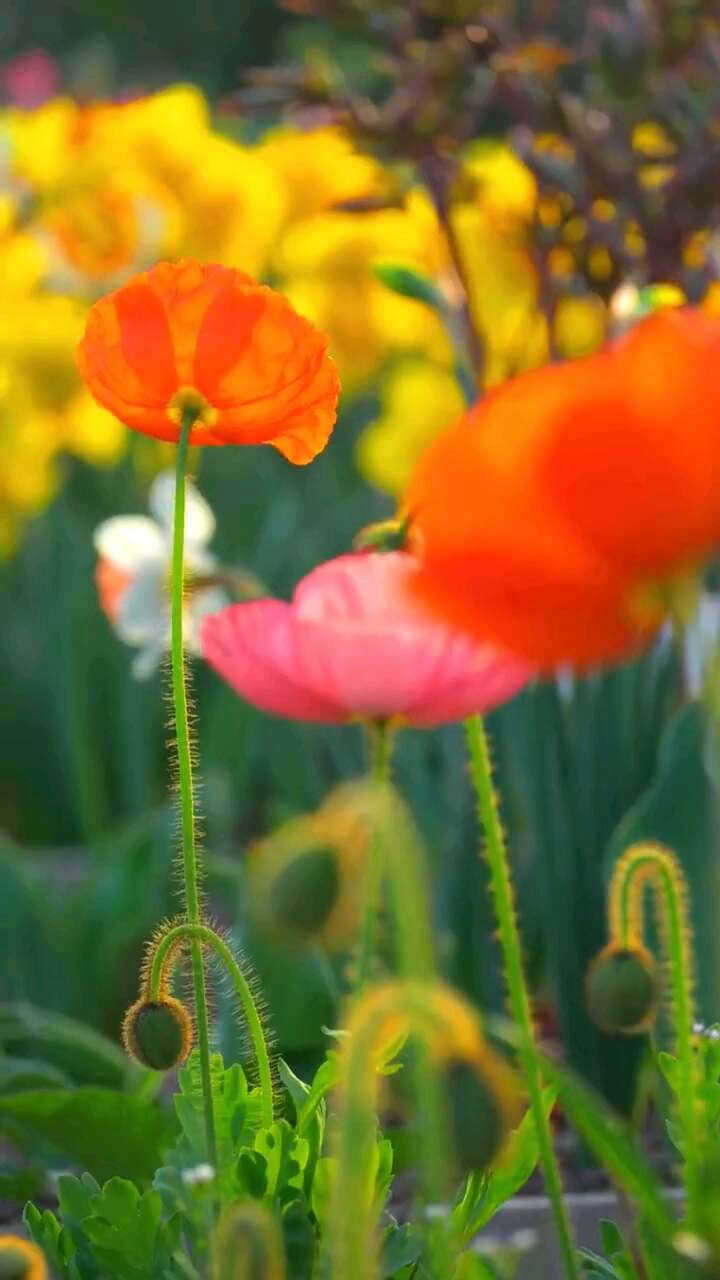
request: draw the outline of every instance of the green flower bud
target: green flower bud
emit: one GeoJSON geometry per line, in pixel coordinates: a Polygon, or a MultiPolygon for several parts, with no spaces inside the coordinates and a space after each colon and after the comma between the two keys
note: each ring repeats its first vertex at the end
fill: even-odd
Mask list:
{"type": "Polygon", "coordinates": [[[450,1134],[458,1167],[462,1173],[483,1169],[492,1163],[517,1119],[519,1096],[510,1069],[485,1045],[483,1052],[483,1062],[461,1058],[453,1058],[443,1066],[444,1091],[448,1101],[450,1134]]]}
{"type": "Polygon", "coordinates": [[[337,901],[340,888],[340,876],[336,854],[331,847],[319,847],[301,852],[281,867],[269,888],[269,913],[273,922],[283,930],[299,938],[309,938],[320,932],[337,901]]]}
{"type": "Polygon", "coordinates": [[[192,1042],[192,1023],[189,1012],[181,1002],[169,995],[161,995],[156,1002],[141,997],[127,1012],[123,1026],[123,1039],[127,1052],[141,1065],[153,1070],[166,1071],[181,1064],[187,1058],[192,1042]]]}
{"type": "Polygon", "coordinates": [[[47,1280],[48,1273],[44,1254],[38,1246],[16,1235],[0,1236],[0,1280],[47,1280]]]}
{"type": "Polygon", "coordinates": [[[630,1035],[643,1033],[651,1026],[656,1014],[658,995],[658,980],[654,961],[645,948],[636,945],[624,947],[611,943],[595,957],[588,973],[586,988],[588,1006],[591,1017],[598,1027],[608,1032],[630,1035]]]}

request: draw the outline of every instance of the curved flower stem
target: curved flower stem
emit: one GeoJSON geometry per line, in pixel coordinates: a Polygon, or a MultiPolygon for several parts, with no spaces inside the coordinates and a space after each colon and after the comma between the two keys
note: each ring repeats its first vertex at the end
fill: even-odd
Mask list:
{"type": "MultiPolygon", "coordinates": [[[[365,886],[365,902],[354,987],[359,992],[370,980],[373,961],[376,953],[381,892],[383,875],[382,839],[376,828],[370,843],[365,886]]],[[[367,727],[370,756],[370,775],[374,783],[383,784],[390,780],[392,733],[387,721],[377,720],[369,723],[367,727]]]]}
{"type": "MultiPolygon", "coordinates": [[[[176,735],[176,744],[181,823],[183,879],[185,910],[188,923],[197,927],[201,921],[199,871],[196,847],[195,810],[183,636],[184,592],[184,542],[186,467],[189,438],[195,415],[193,411],[186,410],[183,415],[177,449],[171,584],[171,646],[172,690],[176,735]]],[[[198,940],[191,942],[191,962],[196,1026],[204,1104],[207,1157],[210,1164],[216,1167],[217,1153],[211,1079],[208,1007],[202,946],[198,940]]]]}
{"type": "Polygon", "coordinates": [[[148,992],[151,999],[156,1000],[163,987],[165,966],[177,951],[178,941],[186,940],[201,951],[203,946],[211,947],[224,966],[232,982],[246,1021],[256,1060],[262,1099],[262,1118],[264,1127],[268,1127],[273,1123],[274,1107],[273,1079],[270,1058],[261,1020],[247,979],[229,947],[222,937],[207,925],[189,923],[176,925],[165,933],[153,952],[148,978],[148,992]]]}
{"type": "Polygon", "coordinates": [[[691,929],[687,901],[687,889],[680,864],[670,850],[651,842],[645,842],[629,847],[614,867],[609,893],[609,930],[612,938],[616,938],[625,946],[633,945],[642,939],[642,898],[648,886],[658,898],[661,906],[661,934],[665,949],[672,1005],[678,1067],[677,1092],[679,1121],[683,1136],[684,1182],[686,1187],[688,1224],[692,1227],[698,1199],[700,1175],[698,1156],[699,1140],[697,1102],[700,1086],[697,1057],[693,1044],[693,1027],[695,1016],[693,994],[694,980],[691,929]]]}
{"type": "Polygon", "coordinates": [[[510,1009],[518,1031],[520,1056],[536,1127],[540,1162],[553,1215],[566,1275],[571,1280],[580,1280],[581,1273],[569,1220],[565,1206],[559,1168],[553,1144],[550,1123],[543,1104],[543,1079],[541,1061],[535,1040],[531,1003],[523,968],[521,944],[515,909],[514,893],[504,835],[493,781],[489,744],[481,716],[471,716],[465,723],[472,778],[476,796],[479,816],[485,839],[485,852],[490,870],[493,899],[508,991],[510,1009]]]}

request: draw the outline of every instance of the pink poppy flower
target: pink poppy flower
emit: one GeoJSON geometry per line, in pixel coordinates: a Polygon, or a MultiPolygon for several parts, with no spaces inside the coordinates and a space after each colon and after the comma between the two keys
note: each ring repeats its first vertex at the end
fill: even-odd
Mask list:
{"type": "Polygon", "coordinates": [[[484,711],[509,698],[535,674],[531,665],[489,644],[480,644],[424,612],[407,587],[416,570],[416,561],[408,552],[369,553],[343,555],[316,568],[297,585],[291,604],[270,598],[231,606],[202,620],[199,643],[204,657],[237,692],[264,711],[292,719],[322,722],[342,722],[357,717],[395,720],[417,727],[428,727],[484,711]]]}

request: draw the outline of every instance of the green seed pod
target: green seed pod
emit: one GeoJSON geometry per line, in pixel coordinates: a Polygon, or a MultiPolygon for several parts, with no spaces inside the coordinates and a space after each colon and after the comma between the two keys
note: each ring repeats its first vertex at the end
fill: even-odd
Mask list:
{"type": "Polygon", "coordinates": [[[140,1065],[153,1070],[166,1071],[181,1064],[187,1058],[192,1042],[192,1023],[189,1012],[179,1000],[167,995],[161,995],[156,1002],[142,997],[127,1011],[123,1026],[123,1040],[127,1051],[140,1065]]]}
{"type": "Polygon", "coordinates": [[[282,866],[269,887],[269,913],[272,920],[281,930],[301,939],[309,938],[319,933],[336,903],[340,889],[340,875],[335,851],[326,845],[303,851],[282,866]]]}
{"type": "Polygon", "coordinates": [[[586,992],[588,1007],[592,1019],[601,1030],[629,1035],[644,1033],[652,1024],[656,1015],[658,996],[658,978],[655,964],[649,952],[643,947],[636,945],[624,947],[611,942],[594,959],[587,975],[586,992]]]}

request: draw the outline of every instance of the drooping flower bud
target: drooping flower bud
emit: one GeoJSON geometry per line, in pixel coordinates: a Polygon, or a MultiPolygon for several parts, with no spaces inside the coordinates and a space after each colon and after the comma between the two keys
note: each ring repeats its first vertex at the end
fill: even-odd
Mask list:
{"type": "Polygon", "coordinates": [[[156,1001],[141,997],[126,1013],[123,1025],[123,1039],[126,1050],[140,1065],[153,1070],[166,1071],[183,1063],[191,1048],[193,1034],[191,1017],[185,1006],[174,997],[163,994],[156,1001]]]}
{"type": "Polygon", "coordinates": [[[2,1235],[0,1239],[0,1280],[47,1280],[48,1272],[43,1252],[38,1246],[16,1235],[2,1235]]]}
{"type": "Polygon", "coordinates": [[[446,1095],[448,1100],[450,1132],[457,1163],[462,1173],[483,1169],[492,1163],[517,1118],[518,1100],[517,1090],[511,1083],[510,1071],[485,1045],[484,1050],[487,1060],[483,1065],[476,1061],[456,1058],[445,1064],[443,1071],[446,1095]]]}
{"type": "Polygon", "coordinates": [[[612,941],[594,958],[587,976],[586,993],[590,1015],[598,1027],[608,1032],[630,1035],[644,1033],[653,1023],[657,1008],[659,983],[654,959],[645,948],[636,944],[624,946],[612,941]]]}
{"type": "Polygon", "coordinates": [[[301,939],[312,937],[320,932],[338,899],[340,874],[336,852],[330,846],[318,846],[301,852],[281,867],[269,889],[269,915],[282,931],[301,939]]]}

